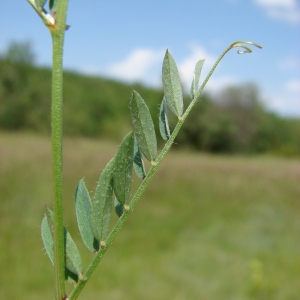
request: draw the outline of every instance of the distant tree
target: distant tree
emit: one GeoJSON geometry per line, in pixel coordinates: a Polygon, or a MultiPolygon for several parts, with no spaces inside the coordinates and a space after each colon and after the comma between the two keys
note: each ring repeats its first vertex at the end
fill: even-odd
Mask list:
{"type": "Polygon", "coordinates": [[[241,151],[252,152],[258,150],[253,148],[255,144],[255,140],[260,131],[263,122],[266,116],[266,112],[262,105],[257,87],[251,84],[229,87],[220,93],[216,100],[221,109],[226,113],[235,125],[236,128],[234,137],[236,150],[241,151]]]}
{"type": "Polygon", "coordinates": [[[194,149],[209,152],[213,152],[217,153],[224,152],[234,152],[235,146],[234,136],[236,129],[234,124],[227,114],[225,114],[215,102],[210,98],[208,94],[203,94],[200,101],[190,114],[185,123],[185,124],[177,138],[178,148],[182,145],[187,145],[194,149]]]}
{"type": "Polygon", "coordinates": [[[4,58],[8,61],[12,63],[23,65],[34,65],[35,61],[35,55],[33,50],[32,43],[28,41],[24,41],[26,42],[12,42],[9,44],[7,49],[4,55],[4,58]]]}
{"type": "MultiPolygon", "coordinates": [[[[30,116],[43,96],[40,86],[34,82],[34,76],[35,72],[34,67],[35,55],[30,42],[26,41],[27,42],[13,42],[9,44],[0,62],[0,70],[2,71],[0,74],[0,127],[11,130],[17,130],[32,127],[29,119],[36,121],[36,113],[34,118],[30,116]]],[[[41,124],[37,124],[35,127],[39,126],[41,124]]]]}

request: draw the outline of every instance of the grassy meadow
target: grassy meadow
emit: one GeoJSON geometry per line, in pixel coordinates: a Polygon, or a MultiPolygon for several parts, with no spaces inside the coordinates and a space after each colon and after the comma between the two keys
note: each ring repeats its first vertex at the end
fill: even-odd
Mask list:
{"type": "MultiPolygon", "coordinates": [[[[214,156],[197,153],[175,151],[169,154],[119,235],[79,299],[135,300],[198,299],[204,300],[245,299],[299,299],[300,291],[300,160],[257,156],[250,157],[234,156],[214,156]]],[[[51,146],[49,137],[26,134],[10,134],[1,132],[0,140],[0,299],[53,299],[53,271],[49,260],[44,251],[40,235],[40,225],[44,211],[44,203],[52,207],[51,146]]],[[[111,142],[68,137],[64,144],[64,184],[65,224],[79,247],[86,268],[93,255],[84,246],[79,236],[75,220],[74,195],[77,182],[84,176],[89,191],[93,192],[101,170],[117,150],[118,145],[111,142]]],[[[132,194],[141,181],[134,176],[132,194]]]]}

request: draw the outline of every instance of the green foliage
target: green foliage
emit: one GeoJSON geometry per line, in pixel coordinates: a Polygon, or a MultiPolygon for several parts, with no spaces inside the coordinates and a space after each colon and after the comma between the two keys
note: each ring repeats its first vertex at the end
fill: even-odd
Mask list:
{"type": "MultiPolygon", "coordinates": [[[[157,115],[159,106],[163,93],[159,91],[144,87],[136,83],[132,87],[112,80],[94,77],[89,77],[70,72],[65,72],[64,77],[64,104],[63,108],[64,112],[64,135],[73,136],[102,137],[112,139],[119,139],[130,130],[131,126],[130,114],[124,112],[128,111],[128,104],[132,88],[138,89],[147,100],[151,115],[157,115]]],[[[2,71],[0,74],[0,128],[7,130],[17,130],[34,131],[42,133],[49,133],[51,128],[50,116],[51,102],[51,70],[43,68],[35,68],[28,66],[24,67],[20,65],[13,64],[0,58],[0,68],[2,71]]]]}
{"type": "Polygon", "coordinates": [[[13,64],[6,60],[0,60],[0,67],[1,71],[0,76],[0,128],[8,130],[31,130],[41,132],[50,131],[50,83],[51,75],[49,70],[42,70],[36,73],[36,69],[30,66],[19,64],[13,64]]]}
{"type": "Polygon", "coordinates": [[[28,41],[24,42],[13,42],[9,45],[4,54],[4,59],[9,62],[12,63],[19,65],[32,66],[35,62],[35,54],[33,50],[32,44],[28,41]]]}
{"type": "Polygon", "coordinates": [[[260,100],[258,91],[254,85],[245,85],[243,86],[231,87],[227,88],[217,97],[213,98],[207,94],[203,94],[199,102],[191,112],[177,139],[178,143],[177,148],[184,147],[189,147],[198,150],[216,153],[249,153],[251,154],[268,153],[291,156],[300,156],[300,150],[299,132],[300,128],[300,120],[296,119],[285,119],[267,111],[262,105],[260,100]]]}
{"type": "Polygon", "coordinates": [[[199,103],[194,107],[186,121],[184,126],[178,136],[176,148],[187,147],[207,152],[228,152],[230,153],[234,151],[234,138],[233,136],[235,128],[228,116],[224,114],[218,105],[214,102],[211,99],[207,94],[203,94],[199,103]]]}

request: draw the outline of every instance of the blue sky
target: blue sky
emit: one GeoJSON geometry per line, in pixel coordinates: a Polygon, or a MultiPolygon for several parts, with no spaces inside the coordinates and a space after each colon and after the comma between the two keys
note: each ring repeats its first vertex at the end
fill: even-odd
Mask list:
{"type": "MultiPolygon", "coordinates": [[[[208,72],[213,63],[226,47],[234,41],[242,39],[257,42],[265,47],[261,50],[255,48],[252,54],[238,55],[234,49],[223,60],[205,90],[216,93],[229,84],[255,83],[259,88],[265,107],[284,116],[300,116],[300,2],[296,0],[221,0],[217,1],[185,0],[155,0],[149,1],[123,0],[99,1],[69,1],[68,22],[72,27],[66,32],[64,64],[65,68],[88,74],[105,76],[130,82],[139,81],[152,86],[161,86],[161,66],[165,50],[169,49],[177,63],[184,86],[189,89],[195,63],[200,59],[206,58],[204,74],[208,72]]],[[[47,29],[26,0],[12,1],[1,1],[0,12],[0,52],[4,52],[11,41],[31,41],[37,57],[37,64],[51,66],[51,39],[47,29]]],[[[128,95],[124,95],[124,101],[128,101],[128,95]]]]}

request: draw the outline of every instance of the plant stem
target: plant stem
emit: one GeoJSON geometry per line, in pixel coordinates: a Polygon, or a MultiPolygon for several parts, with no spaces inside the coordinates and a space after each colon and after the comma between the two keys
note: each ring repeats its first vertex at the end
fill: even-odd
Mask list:
{"type": "Polygon", "coordinates": [[[57,50],[61,44],[59,38],[53,37],[53,60],[52,83],[52,110],[51,114],[52,126],[52,149],[53,171],[54,193],[53,212],[54,210],[54,262],[55,276],[56,298],[58,300],[64,299],[64,284],[65,278],[64,274],[65,270],[64,255],[64,241],[63,218],[63,209],[62,186],[62,111],[62,69],[61,60],[57,50]]]}
{"type": "Polygon", "coordinates": [[[53,208],[54,214],[54,261],[55,283],[55,299],[58,300],[64,299],[65,295],[65,255],[63,217],[63,195],[62,174],[63,170],[62,143],[63,132],[62,127],[63,88],[63,66],[62,68],[63,50],[64,38],[68,0],[58,1],[55,28],[50,28],[53,45],[53,58],[52,81],[52,109],[51,113],[52,131],[52,147],[54,198],[53,208]]]}

